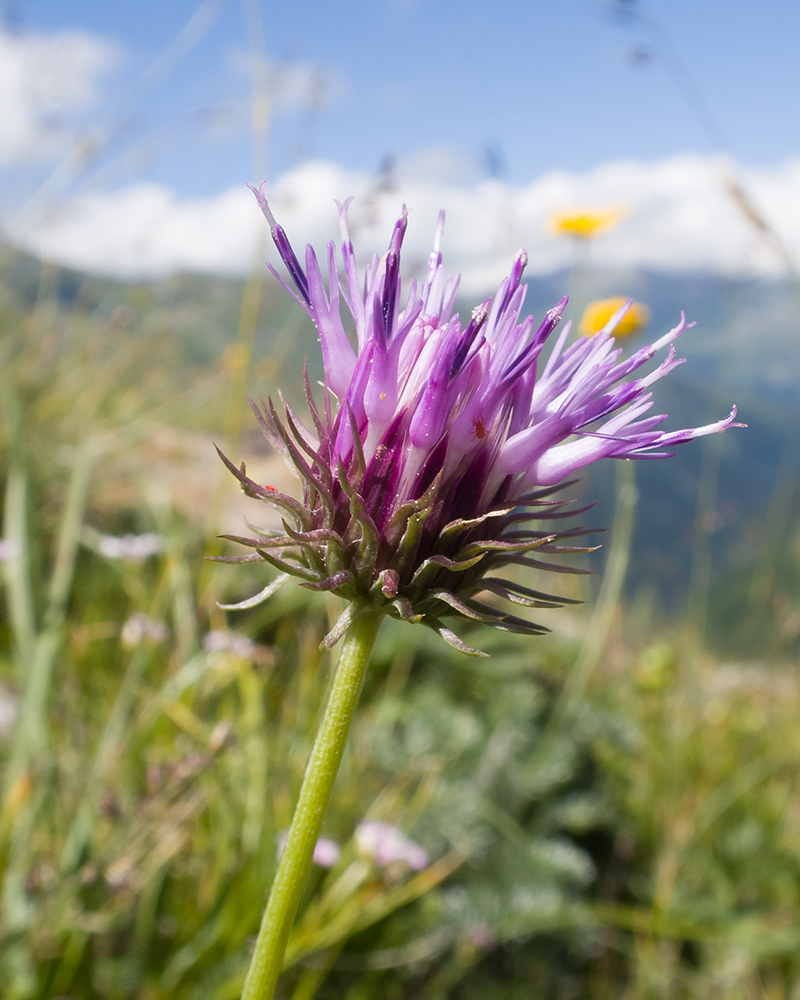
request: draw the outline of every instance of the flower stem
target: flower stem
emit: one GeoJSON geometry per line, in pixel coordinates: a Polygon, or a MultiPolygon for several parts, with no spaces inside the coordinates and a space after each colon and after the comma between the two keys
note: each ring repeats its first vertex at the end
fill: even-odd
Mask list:
{"type": "MultiPolygon", "coordinates": [[[[559,703],[563,702],[563,708],[574,708],[599,662],[607,643],[612,624],[623,593],[632,544],[638,495],[635,479],[635,462],[621,459],[616,466],[616,499],[611,544],[602,585],[578,658],[567,678],[559,703]]],[[[558,713],[558,704],[551,718],[558,713]]]]}
{"type": "Polygon", "coordinates": [[[345,636],[325,712],[307,766],[297,806],[264,913],[250,966],[243,989],[242,1000],[271,1000],[282,967],[286,946],[339,767],[371,653],[383,616],[381,612],[365,606],[356,617],[345,636]]]}

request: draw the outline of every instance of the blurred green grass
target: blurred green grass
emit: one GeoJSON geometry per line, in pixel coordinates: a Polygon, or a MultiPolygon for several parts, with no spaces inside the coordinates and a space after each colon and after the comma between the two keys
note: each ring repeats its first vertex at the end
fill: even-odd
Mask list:
{"type": "MultiPolygon", "coordinates": [[[[9,998],[237,998],[275,863],[278,837],[288,824],[333,661],[317,647],[339,609],[291,584],[254,611],[223,613],[216,602],[240,600],[263,587],[271,571],[202,561],[247,508],[213,454],[212,437],[269,477],[284,475],[248,424],[242,399],[245,386],[298,388],[297,357],[312,340],[268,287],[180,279],[154,290],[85,280],[64,296],[64,274],[22,263],[0,297],[5,612],[0,630],[0,751],[4,763],[0,814],[0,985],[9,998]],[[118,559],[107,537],[158,536],[152,555],[118,559]]],[[[422,630],[389,622],[380,639],[324,833],[344,848],[334,869],[314,871],[291,943],[281,995],[296,998],[665,998],[796,998],[800,993],[800,746],[796,651],[800,554],[790,481],[772,506],[788,526],[788,544],[767,540],[719,584],[706,578],[708,613],[685,620],[662,613],[645,596],[620,609],[615,592],[597,607],[548,613],[553,634],[536,642],[476,630],[474,640],[493,653],[487,662],[463,658],[422,630]],[[364,817],[395,823],[431,854],[428,869],[378,868],[359,852],[353,834],[364,817]],[[585,676],[563,692],[577,662],[585,676]]],[[[591,596],[585,584],[565,582],[572,596],[591,596]]]]}

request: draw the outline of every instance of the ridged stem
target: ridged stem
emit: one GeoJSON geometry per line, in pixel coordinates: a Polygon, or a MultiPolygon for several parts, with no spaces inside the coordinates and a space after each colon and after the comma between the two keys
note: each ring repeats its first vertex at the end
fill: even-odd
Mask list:
{"type": "Polygon", "coordinates": [[[365,606],[356,617],[345,636],[327,704],[305,773],[297,806],[264,913],[250,966],[243,989],[242,1000],[271,1000],[282,967],[287,944],[346,743],[351,723],[359,698],[370,656],[382,619],[382,613],[365,606]]]}

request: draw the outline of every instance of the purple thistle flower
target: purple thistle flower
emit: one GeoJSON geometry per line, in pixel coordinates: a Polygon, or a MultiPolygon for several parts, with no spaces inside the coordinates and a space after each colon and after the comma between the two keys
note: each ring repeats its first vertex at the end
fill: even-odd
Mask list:
{"type": "MultiPolygon", "coordinates": [[[[307,246],[304,269],[269,208],[261,187],[255,193],[298,294],[270,268],[310,316],[319,332],[325,371],[324,405],[320,411],[303,374],[313,427],[306,427],[284,401],[281,416],[272,400],[252,407],[266,438],[290,461],[303,481],[303,501],[258,484],[222,456],[246,492],[281,511],[285,532],[265,532],[262,537],[223,536],[255,549],[253,555],[232,557],[234,561],[267,561],[285,574],[299,576],[307,587],[381,605],[393,616],[426,624],[462,651],[473,653],[440,619],[453,614],[512,631],[537,635],[546,629],[475,599],[486,590],[525,607],[556,607],[566,601],[494,575],[504,565],[515,564],[578,572],[537,558],[541,554],[591,551],[562,543],[588,533],[585,527],[560,529],[561,519],[579,513],[552,496],[580,469],[605,457],[636,459],[669,457],[675,445],[734,426],[735,406],[727,418],[702,427],[666,432],[659,429],[667,415],[652,415],[651,385],[679,365],[672,342],[688,327],[685,318],[665,336],[624,360],[612,334],[630,305],[622,307],[595,337],[580,337],[567,346],[570,324],[566,323],[545,363],[539,360],[546,341],[559,324],[568,299],[562,299],[535,330],[533,316],[520,317],[527,287],[520,282],[528,255],[521,250],[497,293],[475,309],[465,329],[454,309],[459,277],[445,279],[440,248],[445,213],[440,214],[426,278],[420,286],[413,280],[404,303],[401,298],[400,254],[407,223],[405,206],[383,258],[373,257],[360,283],[347,224],[348,201],[338,206],[344,279],[339,279],[334,242],[326,247],[327,288],[314,248],[307,246]],[[340,297],[352,317],[357,348],[353,348],[341,318],[340,297]],[[648,375],[631,377],[665,347],[666,358],[648,375]]],[[[329,648],[343,635],[355,615],[352,603],[323,642],[329,648]]]]}

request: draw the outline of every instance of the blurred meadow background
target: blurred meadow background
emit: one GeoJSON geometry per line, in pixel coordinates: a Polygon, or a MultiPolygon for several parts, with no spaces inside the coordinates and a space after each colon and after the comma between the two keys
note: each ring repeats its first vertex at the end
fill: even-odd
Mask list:
{"type": "Polygon", "coordinates": [[[246,409],[245,390],[300,400],[302,360],[321,373],[314,330],[262,265],[273,257],[266,226],[244,182],[268,179],[272,207],[297,247],[336,236],[335,198],[355,197],[350,214],[359,262],[383,247],[403,200],[411,210],[405,278],[425,265],[439,208],[447,209],[444,262],[462,271],[462,315],[493,289],[520,245],[529,248],[527,307],[539,316],[568,291],[576,321],[592,300],[630,296],[650,309],[651,324],[626,350],[675,326],[682,308],[696,324],[676,345],[688,362],[655,389],[674,429],[718,419],[735,403],[750,429],[695,441],[670,461],[603,465],[569,495],[599,502],[586,516],[603,546],[555,583],[575,604],[539,615],[552,632],[538,640],[474,630],[466,638],[493,653],[488,661],[465,658],[422,630],[390,622],[383,629],[290,948],[280,996],[294,1000],[800,999],[800,340],[800,163],[796,123],[800,11],[783,2],[598,0],[481,5],[382,0],[372,5],[175,0],[171,5],[4,0],[0,28],[0,459],[3,506],[0,648],[0,991],[13,1000],[236,1000],[336,656],[317,649],[339,608],[291,583],[254,610],[221,610],[266,586],[272,570],[203,561],[228,550],[215,536],[259,515],[216,459],[214,441],[261,482],[289,484],[246,409]]]}

